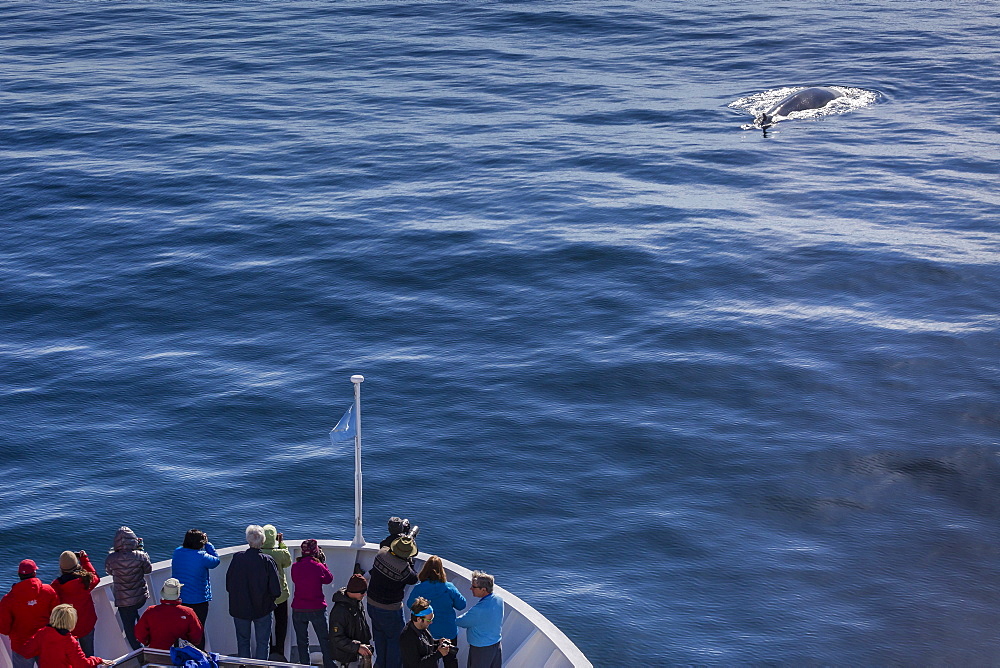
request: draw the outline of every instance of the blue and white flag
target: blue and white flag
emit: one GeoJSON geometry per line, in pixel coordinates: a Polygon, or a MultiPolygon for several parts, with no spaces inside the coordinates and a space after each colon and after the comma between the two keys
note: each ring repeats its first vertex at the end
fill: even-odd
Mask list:
{"type": "Polygon", "coordinates": [[[329,434],[331,442],[335,445],[354,439],[356,432],[356,425],[354,417],[354,405],[353,403],[329,434]]]}

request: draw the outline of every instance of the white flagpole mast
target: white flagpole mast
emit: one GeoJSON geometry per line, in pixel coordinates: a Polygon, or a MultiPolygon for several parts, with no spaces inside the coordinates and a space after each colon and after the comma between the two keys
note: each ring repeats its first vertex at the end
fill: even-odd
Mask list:
{"type": "Polygon", "coordinates": [[[360,386],[364,379],[363,375],[353,375],[350,379],[354,386],[355,410],[355,526],[355,534],[351,547],[362,547],[366,542],[362,535],[362,479],[361,456],[361,418],[360,395],[360,386]]]}

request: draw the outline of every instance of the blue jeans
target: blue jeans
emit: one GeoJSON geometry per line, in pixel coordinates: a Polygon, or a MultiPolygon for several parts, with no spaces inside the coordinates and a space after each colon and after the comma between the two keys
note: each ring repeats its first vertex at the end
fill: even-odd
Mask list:
{"type": "Polygon", "coordinates": [[[11,656],[13,668],[36,668],[36,658],[27,658],[11,650],[11,656]]]}
{"type": "Polygon", "coordinates": [[[269,656],[272,617],[270,613],[262,617],[254,620],[248,620],[233,618],[235,626],[237,639],[237,657],[261,659],[267,660],[269,656]],[[255,652],[251,657],[251,625],[253,625],[256,644],[255,652]]]}
{"type": "Polygon", "coordinates": [[[401,608],[396,610],[385,610],[369,605],[368,612],[372,622],[371,629],[376,653],[374,666],[378,668],[401,668],[402,664],[399,642],[399,637],[405,625],[401,608]]]}
{"type": "Polygon", "coordinates": [[[330,652],[327,620],[324,610],[301,611],[292,609],[292,623],[295,634],[298,651],[298,664],[309,664],[309,636],[308,631],[310,622],[319,641],[323,659],[323,664],[326,668],[330,668],[334,665],[330,652]]]}

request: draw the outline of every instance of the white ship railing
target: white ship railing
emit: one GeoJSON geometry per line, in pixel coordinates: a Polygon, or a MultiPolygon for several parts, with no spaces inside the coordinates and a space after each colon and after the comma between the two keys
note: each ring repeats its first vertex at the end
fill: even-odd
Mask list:
{"type": "MultiPolygon", "coordinates": [[[[514,594],[498,586],[494,589],[505,601],[505,612],[502,635],[504,666],[512,668],[591,668],[591,664],[579,649],[549,620],[514,594]]],[[[228,613],[228,599],[225,585],[226,573],[233,554],[245,550],[246,545],[218,550],[223,562],[210,572],[213,597],[206,622],[207,650],[226,655],[236,655],[235,627],[228,613]]],[[[95,653],[101,657],[115,659],[130,653],[114,604],[110,576],[103,578],[92,594],[98,616],[95,638],[95,653]]],[[[377,543],[358,547],[347,541],[320,541],[329,567],[334,576],[334,584],[324,587],[328,604],[334,591],[346,585],[356,562],[368,571],[378,551],[377,543]]],[[[478,602],[469,589],[471,571],[450,561],[443,560],[449,579],[465,596],[470,607],[478,602]]],[[[147,580],[151,595],[150,605],[159,602],[159,595],[163,582],[171,576],[171,561],[156,562],[147,580]]],[[[0,668],[12,668],[9,638],[0,635],[0,668]]],[[[460,665],[464,667],[468,648],[464,629],[459,629],[460,665]]],[[[290,650],[296,644],[290,618],[284,656],[291,658],[290,650]]],[[[299,541],[287,541],[293,560],[299,555],[299,541]]],[[[420,552],[416,557],[418,571],[429,555],[420,552]]],[[[290,590],[294,592],[294,585],[287,570],[286,577],[290,590]]],[[[320,640],[311,635],[310,644],[316,645],[320,640]]],[[[94,567],[101,568],[101,560],[96,558],[94,567]]]]}

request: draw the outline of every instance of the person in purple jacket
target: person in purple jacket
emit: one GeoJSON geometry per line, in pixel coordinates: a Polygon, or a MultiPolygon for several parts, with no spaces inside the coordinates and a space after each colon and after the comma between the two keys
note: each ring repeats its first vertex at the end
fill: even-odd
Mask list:
{"type": "Polygon", "coordinates": [[[301,664],[309,664],[309,624],[311,623],[321,646],[324,668],[332,668],[334,665],[327,642],[328,630],[325,612],[327,605],[322,587],[333,582],[333,575],[325,564],[325,555],[315,539],[308,539],[301,543],[301,555],[291,567],[291,576],[294,586],[294,596],[291,604],[292,612],[292,623],[298,649],[297,661],[301,664]]]}

